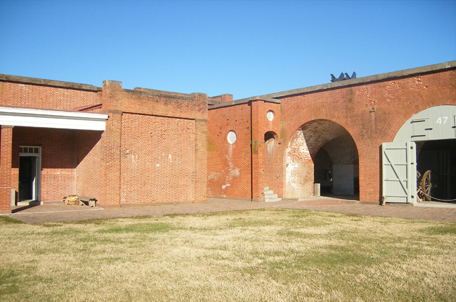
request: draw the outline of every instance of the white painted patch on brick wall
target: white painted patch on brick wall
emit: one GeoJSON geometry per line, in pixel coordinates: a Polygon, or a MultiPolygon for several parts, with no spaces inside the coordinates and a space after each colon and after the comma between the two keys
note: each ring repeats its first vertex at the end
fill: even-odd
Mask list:
{"type": "MultiPolygon", "coordinates": [[[[286,174],[286,178],[287,188],[291,188],[294,190],[292,191],[297,191],[299,187],[298,182],[300,181],[296,178],[296,174],[293,172],[298,168],[298,164],[297,163],[289,162],[291,163],[287,163],[286,174]]],[[[288,161],[288,156],[287,159],[288,161]]]]}
{"type": "Polygon", "coordinates": [[[225,157],[227,161],[228,165],[228,168],[222,171],[222,175],[225,174],[226,176],[225,181],[226,185],[222,185],[222,187],[223,191],[226,187],[231,186],[230,182],[235,178],[240,176],[240,169],[234,165],[232,156],[233,150],[233,144],[229,145],[228,151],[225,157]]]}
{"type": "Polygon", "coordinates": [[[220,178],[221,174],[222,173],[211,172],[210,174],[209,172],[208,179],[209,180],[215,180],[220,178]]]}
{"type": "Polygon", "coordinates": [[[130,163],[128,163],[134,167],[136,167],[138,164],[138,155],[136,154],[132,151],[128,149],[126,149],[125,154],[126,154],[126,158],[130,160],[130,163]]]}
{"type": "Polygon", "coordinates": [[[286,153],[285,164],[285,174],[286,198],[295,198],[304,197],[312,195],[313,189],[313,161],[304,136],[303,131],[300,129],[295,132],[290,140],[286,153]]]}

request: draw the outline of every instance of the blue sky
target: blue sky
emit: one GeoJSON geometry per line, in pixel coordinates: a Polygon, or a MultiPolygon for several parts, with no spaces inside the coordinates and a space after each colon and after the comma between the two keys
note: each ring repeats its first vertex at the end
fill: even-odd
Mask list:
{"type": "Polygon", "coordinates": [[[0,73],[88,84],[101,86],[103,80],[123,81],[123,88],[141,87],[185,93],[202,92],[212,96],[229,93],[236,99],[322,84],[330,82],[330,73],[338,76],[341,72],[356,73],[360,77],[456,60],[456,0],[414,1],[235,1],[177,1],[146,1],[94,0],[90,1],[0,0],[0,73]]]}

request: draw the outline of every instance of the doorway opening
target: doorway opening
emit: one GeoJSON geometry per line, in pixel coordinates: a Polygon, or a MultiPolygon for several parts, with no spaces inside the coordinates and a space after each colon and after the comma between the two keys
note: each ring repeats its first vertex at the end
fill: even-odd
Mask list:
{"type": "Polygon", "coordinates": [[[403,124],[397,133],[393,142],[382,143],[382,201],[396,203],[415,203],[425,201],[448,202],[454,203],[456,199],[456,190],[454,186],[456,179],[456,133],[456,105],[443,105],[428,108],[415,114],[403,124]]]}
{"type": "Polygon", "coordinates": [[[417,173],[422,176],[418,180],[418,187],[420,188],[425,187],[429,196],[423,196],[425,200],[442,201],[451,201],[456,202],[456,188],[454,185],[456,182],[456,139],[450,139],[446,140],[440,140],[417,142],[417,148],[419,151],[417,155],[417,173]]]}
{"type": "Polygon", "coordinates": [[[19,202],[28,201],[40,201],[41,160],[41,147],[35,146],[20,146],[19,155],[19,177],[18,200],[19,202]]]}
{"type": "MultiPolygon", "coordinates": [[[[278,147],[278,136],[274,131],[269,131],[264,134],[265,149],[264,166],[264,192],[270,192],[267,194],[275,194],[278,196],[282,196],[282,189],[281,174],[283,173],[282,166],[279,160],[278,147]]],[[[268,197],[271,198],[278,198],[276,197],[268,197]]]]}
{"type": "Polygon", "coordinates": [[[317,152],[313,159],[314,163],[314,183],[320,183],[321,189],[321,195],[328,196],[334,195],[343,196],[348,196],[359,195],[359,165],[357,148],[353,140],[350,135],[345,134],[335,138],[325,143],[317,152]]]}

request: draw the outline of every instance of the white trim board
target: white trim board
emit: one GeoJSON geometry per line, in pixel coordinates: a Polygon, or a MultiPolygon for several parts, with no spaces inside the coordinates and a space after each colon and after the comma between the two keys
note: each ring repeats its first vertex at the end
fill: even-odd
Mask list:
{"type": "Polygon", "coordinates": [[[0,107],[0,125],[13,126],[18,126],[40,128],[70,129],[77,130],[89,130],[104,131],[106,122],[108,118],[107,114],[79,112],[61,111],[23,108],[5,107],[0,107]]]}

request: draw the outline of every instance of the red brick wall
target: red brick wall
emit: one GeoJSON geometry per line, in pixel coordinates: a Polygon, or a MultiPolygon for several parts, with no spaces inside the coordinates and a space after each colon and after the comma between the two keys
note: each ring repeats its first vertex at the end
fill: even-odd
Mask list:
{"type": "Polygon", "coordinates": [[[219,197],[244,198],[251,198],[251,148],[250,144],[251,138],[251,112],[249,104],[241,105],[217,109],[209,110],[207,146],[207,169],[208,185],[207,183],[208,196],[219,197]],[[229,144],[227,140],[227,136],[230,131],[234,131],[238,137],[234,144],[229,144]]]}
{"type": "Polygon", "coordinates": [[[353,165],[355,178],[359,175],[360,201],[378,202],[381,195],[380,147],[382,143],[392,141],[400,128],[412,115],[430,107],[448,104],[456,104],[456,71],[451,70],[422,75],[322,90],[281,98],[281,105],[256,100],[251,102],[251,107],[246,103],[233,106],[209,110],[208,137],[208,196],[222,196],[261,199],[263,186],[269,186],[282,197],[300,197],[313,194],[313,157],[322,145],[337,137],[337,146],[345,147],[343,141],[347,141],[347,149],[336,151],[336,142],[331,144],[335,164],[353,165]],[[263,136],[267,131],[272,131],[279,136],[272,155],[266,150],[263,136]],[[287,166],[294,162],[287,162],[287,154],[297,153],[292,155],[298,162],[302,161],[301,168],[294,171],[296,175],[287,175],[287,166]],[[270,125],[264,117],[268,109],[273,109],[279,118],[274,121],[279,123],[270,125]],[[238,141],[233,145],[227,144],[226,137],[229,130],[234,130],[238,135],[238,141]],[[305,125],[309,130],[307,134],[296,132],[305,125]],[[290,183],[301,187],[297,192],[293,192],[290,183]],[[349,160],[337,158],[343,154],[348,154],[349,160]],[[316,121],[323,121],[322,125],[307,123],[316,121]],[[252,141],[253,149],[249,148],[249,133],[252,141]],[[310,142],[310,147],[302,145],[310,142]],[[300,138],[303,142],[295,144],[300,138]],[[249,168],[253,178],[248,175],[249,168]],[[249,185],[253,186],[253,191],[249,189],[249,185]],[[274,164],[269,164],[272,157],[274,164]],[[278,173],[282,168],[282,174],[278,173]]]}
{"type": "Polygon", "coordinates": [[[103,132],[99,131],[75,131],[75,156],[76,172],[75,170],[76,178],[75,180],[76,184],[76,190],[77,194],[83,196],[94,197],[100,200],[102,196],[102,160],[101,156],[102,152],[102,136],[103,132]]]}
{"type": "Polygon", "coordinates": [[[123,90],[120,82],[110,81],[105,81],[103,87],[103,105],[102,110],[110,115],[110,119],[107,124],[107,129],[103,136],[103,171],[105,193],[102,203],[107,204],[127,204],[206,201],[207,168],[207,149],[206,144],[207,122],[207,95],[196,93],[191,95],[147,89],[123,90]]]}
{"type": "MultiPolygon", "coordinates": [[[[0,106],[24,107],[57,110],[72,110],[76,107],[103,104],[97,111],[109,114],[105,132],[100,135],[94,132],[14,127],[13,132],[11,183],[17,190],[18,145],[43,145],[42,201],[60,200],[63,195],[72,194],[97,195],[102,204],[109,204],[205,200],[206,192],[210,196],[261,199],[264,186],[268,186],[282,197],[290,197],[287,187],[287,151],[294,151],[293,138],[299,139],[297,129],[312,129],[305,139],[310,143],[309,152],[316,151],[329,140],[327,125],[320,134],[309,122],[326,121],[345,129],[352,137],[359,155],[360,200],[377,202],[380,197],[380,143],[392,141],[398,130],[412,115],[430,107],[447,104],[456,104],[456,71],[448,70],[435,73],[326,89],[281,98],[281,104],[260,100],[207,111],[207,96],[203,94],[183,94],[146,89],[123,90],[120,82],[105,81],[102,93],[95,88],[77,89],[78,85],[65,84],[61,87],[31,84],[0,81],[0,106]],[[276,139],[270,146],[265,145],[264,134],[273,131],[276,139]],[[226,142],[229,130],[236,131],[237,140],[233,145],[226,142]],[[267,110],[274,110],[275,119],[271,122],[266,119],[267,110]],[[140,158],[144,165],[134,165],[134,156],[140,158]]],[[[312,159],[305,161],[307,166],[298,177],[304,179],[306,184],[313,182],[312,159]]],[[[226,95],[210,101],[231,101],[230,96],[226,95]]],[[[341,140],[336,146],[344,146],[341,140]]],[[[310,186],[306,192],[310,194],[310,186]]]]}
{"type": "Polygon", "coordinates": [[[437,73],[410,77],[406,78],[322,91],[295,96],[287,97],[282,99],[283,132],[287,134],[288,141],[297,129],[312,120],[325,119],[337,123],[346,129],[352,136],[358,149],[359,163],[360,200],[376,202],[380,197],[380,147],[382,143],[392,141],[400,127],[414,114],[433,106],[456,103],[456,78],[455,71],[445,71],[437,73]],[[374,112],[369,111],[374,108],[374,112]]]}
{"type": "Polygon", "coordinates": [[[92,91],[63,88],[36,85],[19,83],[0,82],[0,106],[5,106],[31,108],[57,110],[63,110],[72,111],[75,107],[92,105],[100,103],[100,93],[92,91]]]}
{"type": "Polygon", "coordinates": [[[207,141],[207,126],[208,122],[207,119],[196,119],[195,122],[195,174],[196,174],[195,178],[196,182],[195,187],[195,202],[207,201],[207,141]]]}
{"type": "Polygon", "coordinates": [[[131,114],[124,114],[122,120],[121,177],[121,202],[126,204],[139,203],[190,202],[195,200],[195,120],[190,120],[131,114]]]}
{"type": "Polygon", "coordinates": [[[101,157],[102,171],[102,177],[101,182],[103,191],[100,200],[100,204],[109,205],[114,205],[118,206],[120,203],[120,192],[121,170],[121,154],[120,156],[121,140],[122,112],[110,112],[108,115],[108,120],[106,124],[106,129],[102,136],[101,147],[102,153],[101,157]]]}
{"type": "Polygon", "coordinates": [[[0,148],[0,213],[5,212],[11,212],[11,205],[10,201],[11,193],[11,184],[12,180],[10,166],[11,168],[12,153],[12,140],[13,128],[6,126],[2,126],[0,134],[1,143],[0,148]]]}
{"type": "Polygon", "coordinates": [[[102,110],[114,110],[120,112],[124,112],[149,115],[163,116],[192,119],[207,119],[207,95],[198,93],[190,94],[174,93],[170,92],[145,89],[131,90],[121,89],[121,82],[113,81],[105,81],[103,84],[103,105],[102,110]]]}
{"type": "Polygon", "coordinates": [[[205,201],[207,193],[207,95],[198,93],[184,94],[147,89],[123,90],[119,81],[104,81],[103,90],[87,85],[0,75],[0,106],[7,106],[57,110],[78,110],[78,108],[97,105],[95,111],[108,114],[105,132],[24,128],[18,127],[14,128],[13,142],[12,185],[17,191],[18,183],[19,145],[34,145],[43,146],[41,182],[41,201],[61,200],[64,195],[75,194],[96,197],[101,205],[114,205],[140,203],[184,202],[205,201]]]}
{"type": "Polygon", "coordinates": [[[251,101],[252,133],[252,200],[260,200],[264,199],[263,191],[265,187],[270,187],[280,198],[282,195],[282,156],[280,125],[281,114],[280,111],[280,105],[275,103],[267,102],[260,100],[251,101]],[[273,133],[275,139],[273,144],[271,141],[268,148],[265,144],[265,134],[268,132],[273,133]],[[267,120],[267,111],[273,112],[274,116],[272,121],[267,120]]]}
{"type": "Polygon", "coordinates": [[[258,100],[235,106],[213,109],[209,110],[208,135],[208,195],[216,197],[249,198],[256,200],[264,199],[263,190],[265,186],[269,186],[277,194],[282,195],[282,178],[283,174],[282,155],[283,150],[280,132],[280,123],[281,117],[279,104],[258,100]],[[276,136],[273,146],[267,149],[264,142],[265,132],[274,132],[276,136]],[[237,141],[232,145],[227,142],[227,135],[232,129],[237,135],[237,141]],[[274,119],[270,122],[266,117],[266,113],[270,110],[274,112],[274,119]]]}

